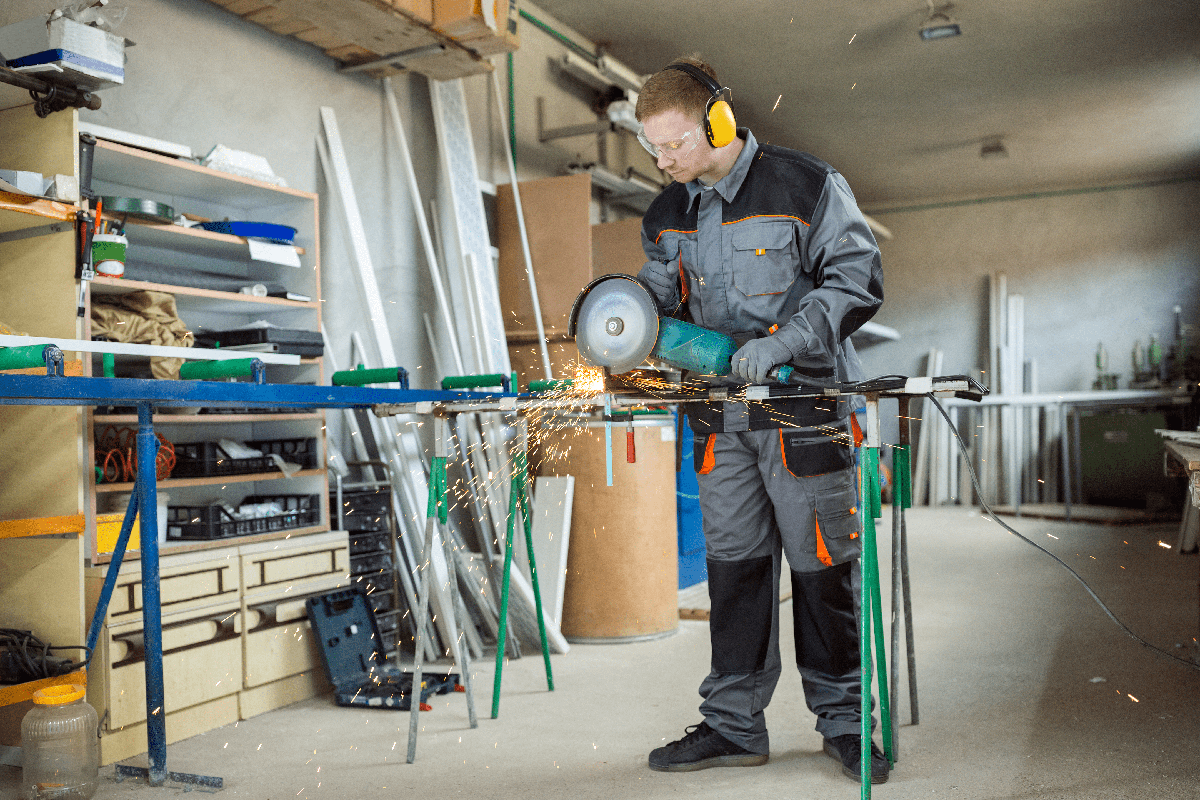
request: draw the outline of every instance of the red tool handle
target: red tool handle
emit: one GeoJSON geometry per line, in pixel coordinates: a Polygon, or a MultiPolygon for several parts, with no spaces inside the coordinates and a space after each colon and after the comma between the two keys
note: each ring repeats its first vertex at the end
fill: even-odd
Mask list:
{"type": "Polygon", "coordinates": [[[627,429],[626,442],[627,440],[627,463],[636,463],[636,456],[635,437],[633,428],[627,429]]]}

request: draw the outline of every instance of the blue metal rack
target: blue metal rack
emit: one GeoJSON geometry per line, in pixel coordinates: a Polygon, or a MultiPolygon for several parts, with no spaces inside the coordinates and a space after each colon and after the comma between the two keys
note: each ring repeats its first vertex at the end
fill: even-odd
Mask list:
{"type": "MultiPolygon", "coordinates": [[[[363,408],[386,404],[487,402],[516,395],[505,393],[371,388],[352,386],[320,386],[263,383],[261,361],[254,367],[255,382],[217,382],[88,377],[65,377],[51,366],[47,375],[0,375],[0,405],[136,406],[138,413],[137,452],[137,478],[100,598],[91,621],[87,645],[94,648],[138,508],[157,508],[155,457],[159,446],[152,426],[155,408],[187,407],[286,408],[300,410],[363,408]]],[[[140,551],[143,589],[143,611],[149,769],[145,773],[151,785],[160,786],[167,779],[219,788],[222,779],[171,773],[166,770],[166,742],[161,630],[161,611],[157,514],[143,514],[140,551]]]]}

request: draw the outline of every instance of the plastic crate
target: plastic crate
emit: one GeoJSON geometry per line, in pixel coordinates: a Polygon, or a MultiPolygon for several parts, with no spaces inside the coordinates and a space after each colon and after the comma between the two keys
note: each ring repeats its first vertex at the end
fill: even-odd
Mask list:
{"type": "Polygon", "coordinates": [[[215,442],[175,443],[176,464],[172,472],[172,477],[204,477],[260,473],[272,471],[277,467],[270,454],[280,455],[286,461],[299,464],[304,470],[317,467],[316,438],[310,438],[252,441],[244,444],[262,452],[262,456],[243,458],[232,458],[215,442]]]}
{"type": "Polygon", "coordinates": [[[247,446],[261,451],[264,456],[279,455],[287,462],[299,464],[306,469],[312,469],[318,467],[317,439],[313,437],[302,438],[257,440],[244,442],[247,446]]]}
{"type": "Polygon", "coordinates": [[[377,574],[390,573],[393,568],[391,556],[388,552],[356,556],[352,556],[350,562],[351,573],[355,575],[366,574],[377,574]]]}
{"type": "Polygon", "coordinates": [[[363,532],[354,532],[349,538],[350,555],[352,559],[362,556],[366,556],[378,554],[390,554],[392,550],[392,539],[389,531],[367,531],[363,532]]]}
{"type": "MultiPolygon", "coordinates": [[[[390,489],[380,490],[360,490],[343,492],[341,509],[342,520],[340,529],[355,532],[388,531],[390,527],[391,499],[390,489]]],[[[337,505],[336,493],[330,492],[331,508],[331,521],[336,524],[337,516],[337,505]]]]}
{"type": "Polygon", "coordinates": [[[167,539],[172,540],[211,540],[275,532],[305,527],[320,523],[319,495],[254,495],[243,499],[244,504],[278,502],[283,509],[283,513],[267,517],[243,520],[236,519],[220,505],[200,506],[168,506],[167,539]]]}

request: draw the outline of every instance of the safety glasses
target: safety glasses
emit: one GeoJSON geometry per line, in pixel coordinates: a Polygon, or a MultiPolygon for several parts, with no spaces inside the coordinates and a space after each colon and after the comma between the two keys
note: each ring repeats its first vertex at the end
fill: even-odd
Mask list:
{"type": "Polygon", "coordinates": [[[677,159],[686,155],[697,146],[703,135],[701,123],[678,138],[657,145],[653,143],[646,137],[644,129],[638,132],[638,139],[647,152],[657,160],[664,155],[677,159]]]}

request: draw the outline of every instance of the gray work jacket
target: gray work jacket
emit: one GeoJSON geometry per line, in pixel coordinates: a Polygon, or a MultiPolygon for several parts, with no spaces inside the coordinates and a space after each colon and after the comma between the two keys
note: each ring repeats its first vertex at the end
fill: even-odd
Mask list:
{"type": "MultiPolygon", "coordinates": [[[[639,275],[654,289],[662,313],[679,315],[684,306],[695,324],[732,335],[739,343],[771,333],[791,351],[791,362],[808,374],[844,381],[862,380],[861,368],[848,336],[873,316],[883,301],[881,261],[878,246],[844,178],[827,164],[810,155],[770,145],[759,145],[750,130],[738,129],[745,144],[730,173],[709,188],[696,181],[670,184],[654,201],[643,218],[642,241],[647,260],[639,275]]],[[[693,425],[722,431],[781,427],[770,409],[728,410],[727,420],[714,405],[705,413],[693,414],[693,425]]]]}

